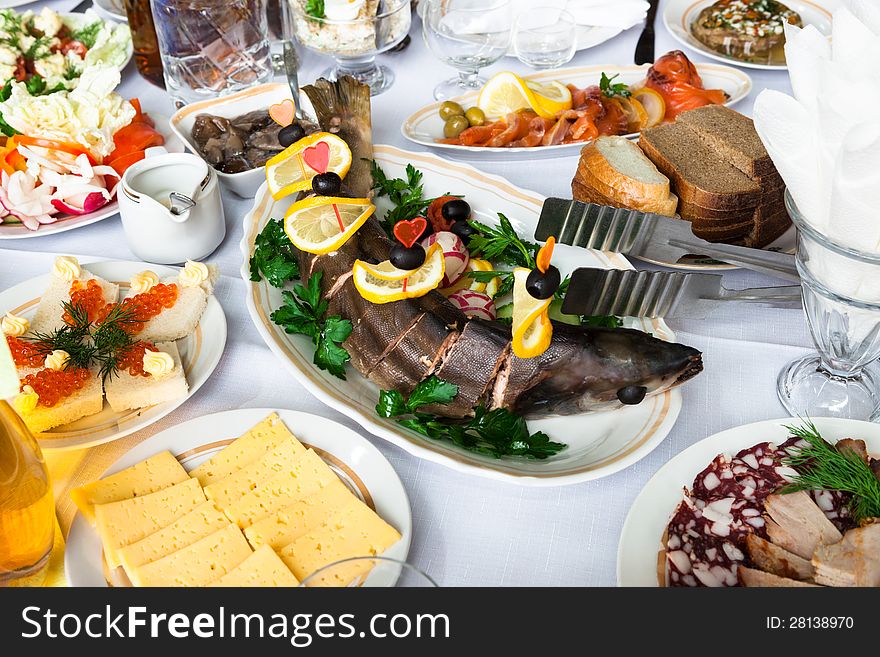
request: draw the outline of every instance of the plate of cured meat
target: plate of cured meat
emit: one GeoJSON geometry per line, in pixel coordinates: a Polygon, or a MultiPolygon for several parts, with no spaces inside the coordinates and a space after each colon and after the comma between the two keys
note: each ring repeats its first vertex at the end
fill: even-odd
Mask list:
{"type": "Polygon", "coordinates": [[[661,468],[638,495],[623,526],[618,553],[618,583],[622,586],[707,586],[730,587],[880,586],[880,427],[872,423],[833,418],[807,420],[794,418],[759,422],[723,431],[688,448],[661,468]]]}
{"type": "Polygon", "coordinates": [[[621,318],[564,318],[545,310],[564,290],[561,280],[578,266],[632,268],[623,256],[559,246],[549,254],[531,241],[544,198],[463,164],[450,163],[434,155],[369,144],[369,92],[337,83],[320,82],[305,88],[323,130],[290,147],[291,158],[302,152],[302,166],[275,165],[244,221],[242,247],[247,307],[261,337],[306,390],[373,433],[421,457],[464,472],[531,485],[565,485],[605,476],[643,458],[667,436],[681,408],[680,386],[703,369],[699,351],[674,342],[673,332],[661,321],[621,318]],[[338,165],[335,186],[343,185],[349,197],[318,194],[335,176],[313,177],[311,196],[284,195],[284,186],[269,194],[276,178],[302,176],[305,169],[348,162],[339,139],[351,149],[350,167],[338,165]],[[543,299],[517,297],[526,270],[509,266],[532,259],[553,258],[554,290],[549,277],[542,283],[543,299]],[[537,319],[517,335],[520,308],[537,319]],[[391,236],[403,242],[403,230],[412,232],[411,246],[402,249],[391,236]],[[409,267],[396,257],[422,256],[409,267]],[[317,143],[329,143],[323,161],[317,143]],[[481,237],[467,236],[467,222],[481,237]],[[368,197],[375,188],[375,207],[368,197]]]}
{"type": "Polygon", "coordinates": [[[219,273],[214,266],[191,261],[183,269],[125,261],[79,262],[71,256],[57,256],[50,273],[25,281],[0,293],[0,326],[20,376],[20,394],[11,402],[44,449],[79,449],[122,438],[159,420],[188,400],[208,379],[223,354],[226,338],[226,316],[212,292],[219,273]]]}
{"type": "Polygon", "coordinates": [[[708,104],[735,105],[750,93],[753,84],[747,74],[734,68],[717,64],[692,64],[680,50],[662,56],[651,66],[593,65],[542,72],[522,77],[506,72],[497,75],[481,90],[444,103],[431,103],[413,114],[400,126],[403,136],[414,143],[438,149],[449,155],[484,160],[528,159],[576,155],[584,143],[601,136],[617,135],[636,138],[641,130],[674,120],[679,112],[708,104]],[[457,105],[465,119],[455,115],[457,105]]]}

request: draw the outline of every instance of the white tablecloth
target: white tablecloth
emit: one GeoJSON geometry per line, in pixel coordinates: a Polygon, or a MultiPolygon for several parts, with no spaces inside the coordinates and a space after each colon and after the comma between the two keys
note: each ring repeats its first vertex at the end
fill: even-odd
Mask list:
{"type": "MultiPolygon", "coordinates": [[[[226,240],[210,258],[224,274],[216,292],[230,322],[226,352],[212,379],[180,409],[141,433],[145,437],[193,417],[232,408],[260,406],[290,408],[328,416],[360,431],[378,446],[397,470],[410,496],[415,529],[409,560],[447,586],[534,585],[615,585],[617,542],[626,513],[642,486],[671,457],[710,434],[737,425],[786,415],[775,395],[775,377],[786,362],[807,352],[811,341],[801,312],[731,305],[704,321],[669,321],[681,341],[704,351],[706,371],[683,388],[684,408],[673,431],[660,447],[638,464],[605,479],[576,486],[532,489],[465,475],[417,458],[364,432],[344,416],[314,399],[281,367],[252,326],[244,305],[245,284],[239,279],[241,220],[251,204],[226,192],[224,202],[228,228],[226,240]]],[[[0,290],[47,271],[56,253],[132,260],[118,217],[56,236],[0,242],[0,290]]],[[[431,100],[432,86],[454,72],[433,58],[423,43],[417,20],[408,51],[380,58],[397,73],[394,88],[373,100],[374,141],[414,149],[398,132],[403,118],[431,100]]],[[[481,168],[546,195],[567,196],[577,160],[572,157],[551,161],[485,164],[481,168]]],[[[631,63],[640,28],[634,28],[605,44],[577,54],[571,65],[631,63]]],[[[163,91],[140,79],[132,62],[126,70],[120,92],[127,97],[139,97],[147,110],[171,114],[173,108],[163,91]]],[[[749,71],[755,84],[753,94],[736,109],[749,113],[755,96],[764,86],[789,91],[788,76],[783,72],[749,71]]],[[[736,271],[724,275],[726,287],[780,284],[752,273],[736,271]]],[[[330,61],[305,53],[300,81],[312,81],[330,61]]],[[[658,19],[656,54],[678,47],[658,19]]],[[[527,71],[516,59],[507,59],[487,70],[527,71]]],[[[55,0],[44,3],[62,11],[74,7],[76,0],[55,0]]],[[[697,53],[687,52],[694,61],[707,61],[697,53]]]]}

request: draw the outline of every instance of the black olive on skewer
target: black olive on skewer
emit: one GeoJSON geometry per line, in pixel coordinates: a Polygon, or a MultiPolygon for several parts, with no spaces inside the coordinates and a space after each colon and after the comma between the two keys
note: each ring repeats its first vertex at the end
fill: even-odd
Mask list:
{"type": "Polygon", "coordinates": [[[620,402],[626,405],[638,405],[645,397],[648,389],[644,386],[629,385],[617,391],[617,396],[620,402]]]}
{"type": "Polygon", "coordinates": [[[287,148],[301,139],[305,136],[305,131],[298,123],[294,122],[289,125],[282,128],[278,134],[278,141],[282,147],[287,148]]]}
{"type": "Polygon", "coordinates": [[[441,209],[441,215],[450,222],[465,221],[471,217],[471,209],[468,203],[461,199],[454,199],[445,203],[441,209]]]}
{"type": "Polygon", "coordinates": [[[537,299],[547,299],[553,296],[561,284],[561,275],[557,267],[550,265],[545,273],[537,269],[532,270],[526,280],[526,291],[533,297],[537,299]]]}
{"type": "Polygon", "coordinates": [[[392,265],[399,269],[408,270],[416,269],[424,264],[426,257],[426,252],[424,248],[417,244],[409,248],[402,244],[395,244],[391,249],[389,259],[392,265]]]}
{"type": "Polygon", "coordinates": [[[342,179],[336,172],[326,172],[314,176],[312,180],[312,189],[318,194],[325,196],[338,196],[342,187],[342,179]]]}
{"type": "Polygon", "coordinates": [[[451,232],[458,236],[465,244],[467,244],[471,236],[476,232],[470,224],[465,220],[460,220],[454,222],[450,228],[451,232]]]}

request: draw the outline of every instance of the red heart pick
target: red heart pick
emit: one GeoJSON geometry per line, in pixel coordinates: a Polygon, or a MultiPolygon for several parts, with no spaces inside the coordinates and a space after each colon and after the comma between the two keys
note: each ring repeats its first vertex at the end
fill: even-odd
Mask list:
{"type": "Polygon", "coordinates": [[[315,146],[309,147],[304,150],[302,154],[303,161],[312,169],[319,173],[325,173],[328,167],[330,150],[329,145],[325,142],[318,142],[315,146]]]}
{"type": "Polygon", "coordinates": [[[424,232],[427,226],[427,221],[424,217],[418,216],[412,219],[398,221],[393,228],[394,235],[402,244],[408,248],[412,247],[424,232]]]}

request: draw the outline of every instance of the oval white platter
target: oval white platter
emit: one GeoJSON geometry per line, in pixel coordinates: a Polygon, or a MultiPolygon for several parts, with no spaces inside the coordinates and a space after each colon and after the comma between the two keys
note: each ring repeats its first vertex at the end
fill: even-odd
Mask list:
{"type": "MultiPolygon", "coordinates": [[[[144,408],[115,413],[105,401],[104,409],[99,413],[36,435],[43,450],[81,449],[116,440],[148,426],[169,414],[188,400],[205,383],[216,367],[225,349],[227,330],[226,317],[220,304],[212,294],[199,324],[194,333],[177,342],[189,387],[188,397],[144,408]]],[[[48,287],[50,275],[46,274],[26,281],[0,292],[0,317],[9,311],[32,320],[42,295],[48,287]]],[[[161,278],[176,274],[177,268],[140,262],[120,261],[100,261],[81,265],[87,270],[119,285],[121,297],[127,290],[132,276],[147,269],[152,270],[161,278]]]]}
{"type": "MultiPolygon", "coordinates": [[[[402,538],[382,555],[402,561],[406,561],[412,537],[412,519],[409,501],[402,483],[391,465],[376,447],[354,431],[329,419],[298,411],[255,408],[225,411],[196,418],[167,429],[149,438],[127,453],[108,469],[105,476],[131,466],[161,451],[170,450],[187,470],[192,470],[270,414],[276,412],[295,436],[318,453],[353,492],[400,532],[402,538]]],[[[101,542],[97,534],[81,514],[77,512],[67,539],[64,567],[71,586],[107,587],[103,566],[101,542]]],[[[393,585],[368,578],[366,586],[393,585]]]]}
{"type": "MultiPolygon", "coordinates": [[[[663,21],[666,28],[676,41],[689,48],[695,50],[708,57],[724,63],[748,68],[764,70],[787,70],[786,64],[765,64],[742,61],[713,50],[697,39],[691,32],[691,26],[703,9],[713,4],[715,0],[668,0],[663,13],[663,21]]],[[[814,25],[823,35],[830,36],[832,18],[831,9],[840,2],[836,0],[784,0],[784,4],[801,15],[804,25],[814,25]]]]}
{"type": "MultiPolygon", "coordinates": [[[[529,427],[570,445],[565,451],[545,460],[517,459],[497,459],[469,452],[444,441],[430,441],[401,427],[394,421],[379,418],[374,411],[380,389],[351,368],[345,382],[313,366],[313,345],[307,337],[287,334],[268,318],[282,303],[280,290],[264,282],[250,282],[249,262],[256,237],[270,218],[282,218],[294,197],[274,202],[264,184],[256,194],[254,209],[245,217],[241,247],[244,258],[241,274],[246,283],[246,304],[261,337],[302,385],[324,403],[352,418],[368,431],[417,456],[471,474],[533,486],[553,486],[573,484],[606,476],[633,464],[651,452],[670,431],[681,409],[681,392],[677,389],[646,399],[642,404],[609,412],[589,413],[531,421],[529,427]]],[[[462,163],[452,163],[430,153],[414,153],[383,145],[374,147],[374,158],[390,177],[405,177],[405,166],[410,163],[424,173],[424,190],[427,197],[449,193],[465,195],[479,221],[497,226],[497,212],[505,213],[521,236],[532,240],[544,197],[462,163]]],[[[553,260],[564,276],[580,266],[631,269],[631,264],[621,255],[557,245],[553,260]]],[[[624,325],[653,333],[666,340],[674,340],[674,334],[662,320],[630,319],[624,325]]],[[[388,207],[380,198],[377,212],[381,216],[388,207]]]]}
{"type": "MultiPolygon", "coordinates": [[[[803,421],[797,417],[746,424],[717,433],[691,446],[666,463],[646,484],[634,502],[625,521],[618,546],[617,577],[619,586],[659,587],[658,572],[658,553],[662,549],[661,538],[677,505],[682,501],[684,488],[690,488],[696,476],[719,454],[733,454],[762,442],[769,441],[779,444],[790,437],[785,425],[802,425],[803,421]]],[[[835,418],[812,418],[824,439],[832,443],[844,438],[862,439],[866,442],[869,453],[880,456],[880,424],[835,418]]]]}
{"type": "MultiPolygon", "coordinates": [[[[118,201],[114,198],[111,202],[95,211],[84,215],[61,215],[55,223],[41,225],[36,231],[29,230],[24,224],[5,222],[0,224],[0,240],[23,239],[41,237],[61,233],[95,223],[118,214],[119,210],[118,201]]],[[[181,153],[185,151],[185,144],[173,131],[170,126],[168,117],[145,108],[145,112],[154,120],[157,131],[161,133],[165,139],[164,148],[170,152],[181,153]]]]}
{"type": "MultiPolygon", "coordinates": [[[[502,148],[478,147],[439,143],[435,140],[442,138],[444,123],[438,113],[441,102],[434,102],[420,109],[406,119],[401,126],[401,133],[409,141],[438,150],[449,156],[486,161],[508,161],[525,159],[531,160],[552,157],[577,156],[585,142],[549,146],[502,148]]],[[[649,65],[637,66],[592,65],[541,72],[525,76],[526,79],[542,82],[557,80],[565,84],[573,84],[580,88],[598,84],[603,71],[609,76],[620,75],[614,80],[630,85],[637,84],[645,78],[649,65]]],[[[730,97],[726,105],[732,106],[744,99],[752,89],[752,80],[745,72],[726,66],[715,64],[695,64],[706,89],[723,89],[730,97]]],[[[478,92],[472,92],[455,100],[467,108],[476,104],[478,92]]],[[[635,138],[638,132],[626,137],[635,138]]]]}

